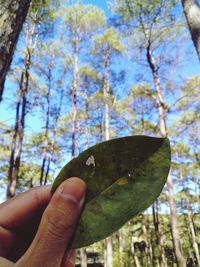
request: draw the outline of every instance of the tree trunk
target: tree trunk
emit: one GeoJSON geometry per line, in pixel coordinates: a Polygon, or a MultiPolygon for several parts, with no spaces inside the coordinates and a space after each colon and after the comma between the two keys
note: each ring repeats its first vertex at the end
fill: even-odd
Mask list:
{"type": "Polygon", "coordinates": [[[163,246],[162,241],[160,229],[159,224],[159,218],[157,206],[158,204],[157,199],[153,206],[152,205],[153,215],[153,219],[155,231],[156,239],[156,243],[159,255],[158,254],[159,266],[163,267],[167,267],[166,259],[165,258],[163,246]]]}
{"type": "Polygon", "coordinates": [[[188,219],[189,227],[191,236],[192,244],[192,248],[193,246],[195,256],[197,261],[197,266],[200,267],[200,257],[198,245],[196,237],[195,229],[194,228],[193,215],[190,201],[187,198],[188,214],[188,219]]]}
{"type": "Polygon", "coordinates": [[[118,232],[119,236],[119,250],[120,262],[120,266],[123,267],[124,265],[123,258],[123,254],[125,250],[125,241],[123,229],[122,227],[118,232]]]}
{"type": "Polygon", "coordinates": [[[195,0],[182,0],[182,3],[184,10],[185,15],[188,25],[191,35],[192,39],[198,55],[200,61],[200,7],[197,1],[195,0]]]}
{"type": "Polygon", "coordinates": [[[89,129],[88,125],[89,117],[88,107],[89,105],[88,100],[88,96],[87,92],[88,88],[86,87],[85,87],[85,148],[87,149],[89,146],[89,129]]]}
{"type": "Polygon", "coordinates": [[[11,149],[11,153],[9,163],[8,178],[7,197],[7,198],[11,198],[15,195],[16,181],[13,180],[13,172],[15,161],[15,154],[17,143],[17,138],[19,134],[19,117],[21,102],[22,92],[23,80],[24,74],[22,71],[20,82],[18,94],[18,99],[16,107],[16,112],[15,123],[14,132],[12,140],[11,149]]]}
{"type": "Polygon", "coordinates": [[[146,256],[146,266],[151,266],[153,261],[152,249],[151,240],[150,241],[151,237],[149,231],[149,222],[148,215],[145,215],[143,212],[142,215],[142,226],[143,238],[146,244],[146,250],[145,248],[146,256]]]}
{"type": "Polygon", "coordinates": [[[27,14],[31,0],[14,0],[16,1],[10,0],[0,0],[0,8],[1,6],[0,15],[0,70],[0,103],[3,96],[3,92],[5,77],[13,57],[14,50],[21,30],[27,14]]]}
{"type": "Polygon", "coordinates": [[[157,261],[158,259],[157,266],[159,267],[163,267],[162,263],[161,252],[160,236],[159,229],[159,224],[158,215],[155,210],[156,210],[155,207],[155,202],[152,206],[153,220],[153,222],[155,230],[156,242],[155,242],[157,247],[158,253],[158,257],[157,261]]]}
{"type": "Polygon", "coordinates": [[[134,244],[134,239],[132,235],[131,244],[131,254],[133,255],[134,267],[142,267],[140,263],[139,259],[136,252],[135,253],[134,244]]]}
{"type": "Polygon", "coordinates": [[[171,174],[169,174],[167,181],[167,186],[169,194],[170,211],[171,217],[170,215],[171,222],[171,226],[173,241],[175,253],[176,260],[179,267],[184,267],[186,266],[186,262],[185,259],[182,254],[181,244],[180,235],[178,228],[178,221],[176,208],[174,196],[173,186],[173,182],[171,176],[171,174]]]}
{"type": "Polygon", "coordinates": [[[78,43],[75,44],[74,52],[74,56],[73,71],[73,76],[72,93],[72,150],[71,148],[72,158],[76,157],[75,156],[75,147],[76,137],[77,119],[77,99],[78,81],[78,43]]]}
{"type": "Polygon", "coordinates": [[[112,267],[113,265],[113,251],[112,240],[112,236],[111,236],[107,238],[106,239],[106,263],[107,265],[105,266],[109,267],[112,267]]]}
{"type": "MultiPolygon", "coordinates": [[[[107,54],[105,57],[104,64],[103,68],[104,68],[103,87],[103,92],[105,104],[105,118],[104,123],[105,133],[105,139],[106,141],[110,139],[110,118],[109,101],[110,92],[109,83],[109,76],[110,72],[109,67],[110,62],[109,61],[109,57],[107,54]]],[[[106,256],[107,267],[112,267],[113,265],[113,253],[112,238],[111,236],[106,239],[106,247],[107,251],[106,256]]]]}
{"type": "Polygon", "coordinates": [[[52,160],[54,152],[56,139],[57,130],[58,122],[59,117],[60,117],[62,105],[63,99],[64,90],[62,88],[61,93],[59,103],[57,114],[56,113],[55,119],[53,133],[52,141],[51,143],[50,154],[48,158],[48,163],[45,175],[45,180],[44,184],[46,185],[47,182],[50,169],[50,167],[52,160]]]}
{"type": "Polygon", "coordinates": [[[25,60],[24,80],[22,91],[22,107],[20,121],[20,127],[19,134],[18,147],[16,155],[15,164],[14,168],[13,181],[17,184],[21,160],[22,147],[23,143],[24,136],[25,122],[26,113],[27,103],[28,84],[29,82],[29,71],[31,59],[31,56],[29,48],[27,48],[27,50],[25,60]]]}
{"type": "Polygon", "coordinates": [[[109,102],[110,91],[109,82],[109,77],[110,73],[109,66],[110,62],[109,61],[109,55],[107,55],[105,56],[104,67],[103,65],[104,70],[103,87],[103,92],[105,104],[105,136],[105,140],[109,140],[110,138],[110,119],[109,102]]]}
{"type": "Polygon", "coordinates": [[[104,267],[108,267],[107,264],[107,251],[106,238],[103,242],[104,248],[104,267]]]}
{"type": "MultiPolygon", "coordinates": [[[[181,243],[180,236],[178,228],[178,221],[174,196],[173,187],[173,183],[170,173],[168,176],[167,183],[167,187],[169,194],[169,199],[171,218],[171,222],[172,236],[177,263],[178,267],[185,267],[186,265],[186,261],[182,254],[181,247],[181,243]]],[[[157,94],[157,96],[154,100],[156,101],[157,106],[159,115],[160,127],[160,131],[162,136],[165,137],[167,136],[166,115],[166,106],[164,103],[161,89],[159,76],[158,73],[158,68],[156,65],[155,60],[151,53],[151,48],[149,44],[146,51],[147,53],[147,61],[151,70],[157,94]]]]}
{"type": "Polygon", "coordinates": [[[81,263],[81,267],[87,267],[87,255],[86,248],[81,248],[80,251],[81,263]]]}
{"type": "Polygon", "coordinates": [[[153,242],[154,238],[153,231],[151,230],[150,242],[152,251],[152,266],[155,267],[156,265],[156,256],[155,249],[154,240],[153,242]]]}
{"type": "Polygon", "coordinates": [[[51,81],[52,77],[51,76],[51,69],[49,69],[48,74],[48,89],[46,97],[47,104],[46,117],[45,129],[45,133],[44,138],[45,136],[43,152],[43,157],[41,169],[40,180],[40,185],[46,184],[45,183],[47,178],[46,177],[44,182],[44,179],[45,169],[47,158],[48,143],[49,135],[49,131],[50,113],[50,101],[51,85],[51,81]]]}
{"type": "Polygon", "coordinates": [[[143,213],[143,217],[142,222],[144,226],[143,227],[143,232],[146,237],[147,241],[147,246],[148,252],[147,250],[148,256],[148,266],[154,266],[153,261],[154,254],[152,242],[153,242],[150,227],[149,215],[146,215],[146,217],[143,213]]]}

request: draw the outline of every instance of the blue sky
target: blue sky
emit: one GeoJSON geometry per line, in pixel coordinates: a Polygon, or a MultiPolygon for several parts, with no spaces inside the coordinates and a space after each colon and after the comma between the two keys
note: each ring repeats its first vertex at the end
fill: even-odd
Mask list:
{"type": "MultiPolygon", "coordinates": [[[[4,95],[4,101],[0,105],[0,121],[6,122],[10,125],[14,124],[13,123],[14,115],[14,109],[12,109],[12,105],[13,97],[15,98],[15,92],[13,89],[13,85],[7,82],[4,95]],[[12,92],[13,93],[8,93],[8,90],[12,92]]],[[[176,74],[178,78],[182,75],[183,75],[183,79],[186,73],[187,77],[191,77],[200,73],[200,66],[198,58],[195,51],[193,47],[191,49],[191,55],[186,55],[184,67],[182,67],[181,72],[176,74]]],[[[103,9],[107,17],[111,16],[111,13],[108,7],[107,1],[101,0],[83,0],[82,2],[86,4],[92,4],[97,6],[103,9]]],[[[36,117],[37,116],[28,116],[27,118],[27,122],[28,128],[29,126],[32,131],[36,130],[36,131],[40,129],[40,123],[36,117]]],[[[132,63],[132,67],[134,67],[134,63],[132,63]]],[[[191,45],[192,47],[193,45],[191,40],[191,45]]]]}
{"type": "Polygon", "coordinates": [[[99,0],[83,0],[83,3],[88,4],[92,4],[97,6],[101,8],[105,11],[106,15],[109,15],[110,14],[110,10],[109,12],[107,1],[101,0],[97,1],[99,0]]]}
{"type": "MultiPolygon", "coordinates": [[[[14,85],[9,82],[10,83],[6,83],[5,91],[4,96],[4,100],[0,105],[0,121],[8,123],[9,125],[13,125],[14,121],[15,111],[15,106],[13,109],[13,101],[16,97],[16,92],[15,94],[16,89],[14,85]]],[[[187,77],[191,77],[200,73],[200,64],[191,40],[190,42],[191,50],[190,48],[191,54],[189,55],[183,55],[185,56],[185,60],[184,67],[182,67],[180,73],[176,73],[178,74],[173,77],[177,76],[179,80],[183,79],[187,74],[187,77]]],[[[29,116],[27,116],[27,122],[26,120],[27,128],[31,131],[39,131],[41,127],[41,120],[37,118],[36,114],[31,115],[31,117],[29,113],[29,116]]],[[[111,16],[111,12],[109,11],[107,1],[99,0],[100,1],[94,0],[83,0],[83,3],[96,5],[104,10],[107,17],[111,16]]],[[[134,63],[132,61],[129,68],[130,68],[134,69],[135,67],[134,63]]],[[[121,65],[124,64],[128,64],[123,62],[121,65]]]]}

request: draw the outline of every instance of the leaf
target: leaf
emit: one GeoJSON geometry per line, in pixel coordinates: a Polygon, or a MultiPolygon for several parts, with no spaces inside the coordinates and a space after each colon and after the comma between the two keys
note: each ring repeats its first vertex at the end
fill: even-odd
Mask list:
{"type": "Polygon", "coordinates": [[[115,232],[134,216],[140,212],[148,208],[155,200],[159,196],[166,181],[170,167],[171,160],[169,140],[166,138],[158,138],[142,136],[130,136],[111,140],[98,144],[88,149],[64,166],[58,175],[53,185],[52,189],[53,193],[59,185],[67,178],[76,176],[81,178],[87,183],[87,191],[85,203],[85,207],[82,213],[72,245],[73,248],[78,248],[89,245],[105,238],[115,232]]]}

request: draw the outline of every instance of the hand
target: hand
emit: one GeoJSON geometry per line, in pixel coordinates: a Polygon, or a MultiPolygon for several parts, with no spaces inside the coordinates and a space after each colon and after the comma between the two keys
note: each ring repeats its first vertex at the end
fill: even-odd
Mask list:
{"type": "Polygon", "coordinates": [[[51,192],[51,186],[43,186],[32,189],[0,205],[0,267],[74,267],[73,257],[75,260],[75,251],[69,250],[69,245],[77,223],[81,210],[83,204],[86,187],[85,183],[80,178],[70,178],[61,184],[52,197],[51,192]]]}

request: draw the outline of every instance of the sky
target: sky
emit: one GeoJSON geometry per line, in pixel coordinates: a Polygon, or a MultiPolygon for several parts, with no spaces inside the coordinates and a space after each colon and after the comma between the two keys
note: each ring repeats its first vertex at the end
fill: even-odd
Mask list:
{"type": "MultiPolygon", "coordinates": [[[[8,124],[13,126],[15,113],[14,114],[15,109],[12,109],[13,102],[13,98],[16,98],[15,91],[13,84],[9,83],[6,83],[6,86],[4,96],[4,101],[0,105],[0,121],[8,123],[8,124]],[[9,94],[8,92],[9,89],[9,94]]],[[[193,55],[188,55],[188,61],[186,58],[185,62],[186,62],[180,73],[177,73],[177,77],[179,80],[182,79],[181,75],[183,75],[183,77],[185,73],[187,73],[187,77],[191,77],[200,73],[200,65],[194,49],[193,47],[192,50],[193,55]]],[[[26,120],[27,127],[30,131],[35,132],[39,131],[41,128],[41,120],[37,118],[34,113],[31,117],[29,113],[29,116],[27,116],[27,122],[26,120]]],[[[111,16],[111,13],[108,7],[107,1],[103,0],[83,0],[84,5],[85,4],[91,4],[95,5],[104,10],[105,13],[107,17],[111,16]]],[[[130,64],[130,68],[135,68],[133,62],[131,67],[131,65],[130,64]]],[[[125,63],[120,63],[123,64],[127,64],[125,63]]],[[[191,45],[192,47],[192,43],[191,41],[191,45]]]]}
{"type": "Polygon", "coordinates": [[[97,6],[101,8],[105,11],[106,15],[109,15],[110,13],[110,9],[109,11],[107,1],[101,0],[83,0],[83,3],[86,4],[92,4],[97,6]]]}
{"type": "MultiPolygon", "coordinates": [[[[14,92],[10,94],[9,95],[6,91],[4,94],[4,99],[7,101],[3,101],[0,105],[0,121],[5,122],[11,125],[13,124],[14,115],[13,110],[10,106],[13,100],[13,97],[16,97],[14,92]]],[[[187,73],[187,77],[191,77],[200,73],[200,66],[198,58],[196,55],[195,51],[190,52],[194,54],[192,56],[188,54],[188,62],[186,58],[186,63],[182,69],[181,68],[181,73],[177,73],[177,78],[182,75],[182,74],[187,73]]],[[[105,13],[107,17],[111,16],[111,13],[108,7],[108,2],[110,1],[100,0],[83,0],[82,2],[85,4],[91,4],[95,5],[104,10],[105,13]]],[[[33,115],[34,116],[29,116],[29,118],[27,118],[27,124],[31,131],[39,131],[41,122],[33,115]]],[[[9,91],[13,91],[12,90],[13,85],[9,83],[10,84],[6,84],[6,87],[8,87],[9,91]]],[[[192,41],[191,44],[192,46],[192,41]]]]}

